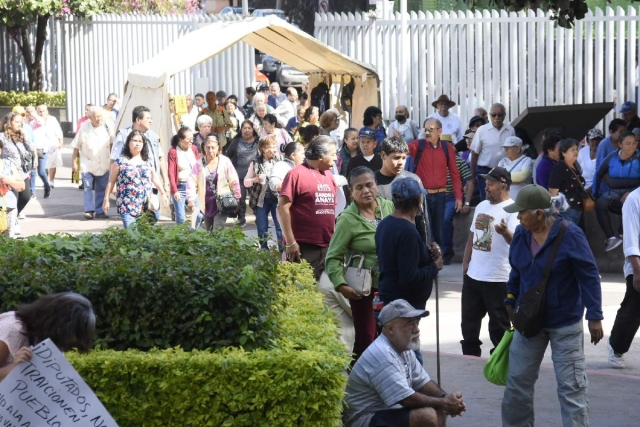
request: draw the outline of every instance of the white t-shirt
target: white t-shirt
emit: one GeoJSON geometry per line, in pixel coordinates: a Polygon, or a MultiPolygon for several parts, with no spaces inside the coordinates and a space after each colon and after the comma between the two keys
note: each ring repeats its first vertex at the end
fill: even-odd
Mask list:
{"type": "Polygon", "coordinates": [[[428,117],[430,118],[434,118],[439,120],[442,124],[442,134],[447,134],[451,135],[454,140],[454,144],[459,141],[463,139],[465,129],[462,128],[462,124],[459,116],[454,113],[450,111],[447,117],[442,117],[437,111],[428,117]]]}
{"type": "Polygon", "coordinates": [[[508,157],[504,157],[498,164],[499,167],[503,167],[512,174],[512,180],[514,179],[513,175],[514,173],[529,175],[524,180],[517,184],[513,183],[510,187],[510,197],[515,200],[520,189],[525,186],[533,183],[532,177],[533,161],[530,157],[523,155],[512,162],[508,157]]]}
{"type": "Polygon", "coordinates": [[[577,160],[580,165],[582,169],[582,175],[585,180],[585,188],[591,187],[595,176],[596,170],[596,159],[591,159],[590,154],[590,148],[588,145],[582,148],[581,148],[578,154],[577,160]]]}
{"type": "Polygon", "coordinates": [[[495,226],[501,223],[502,219],[506,221],[509,231],[514,232],[518,224],[517,213],[506,213],[503,208],[514,203],[511,198],[495,205],[486,200],[477,205],[470,231],[474,234],[471,258],[467,275],[476,281],[495,282],[507,282],[511,268],[508,260],[509,246],[501,235],[495,231],[495,226]]]}

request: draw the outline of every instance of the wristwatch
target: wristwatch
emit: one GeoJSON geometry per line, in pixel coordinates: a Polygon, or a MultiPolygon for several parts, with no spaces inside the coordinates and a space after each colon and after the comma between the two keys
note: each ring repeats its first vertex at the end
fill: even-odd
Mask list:
{"type": "Polygon", "coordinates": [[[470,206],[470,202],[466,201],[468,202],[464,202],[465,207],[466,206],[470,206]]]}

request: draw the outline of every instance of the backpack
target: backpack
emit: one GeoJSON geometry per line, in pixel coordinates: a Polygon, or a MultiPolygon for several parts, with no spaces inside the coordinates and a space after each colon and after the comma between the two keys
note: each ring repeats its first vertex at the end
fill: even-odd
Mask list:
{"type": "MultiPolygon", "coordinates": [[[[418,148],[415,159],[411,156],[408,156],[405,165],[404,169],[409,171],[413,173],[416,173],[419,162],[425,147],[426,140],[422,139],[418,139],[418,148]]],[[[439,140],[444,151],[448,168],[449,161],[448,142],[443,140],[439,140]]]]}
{"type": "Polygon", "coordinates": [[[327,84],[321,81],[311,92],[311,105],[319,108],[320,115],[330,108],[330,97],[329,88],[327,84]]]}

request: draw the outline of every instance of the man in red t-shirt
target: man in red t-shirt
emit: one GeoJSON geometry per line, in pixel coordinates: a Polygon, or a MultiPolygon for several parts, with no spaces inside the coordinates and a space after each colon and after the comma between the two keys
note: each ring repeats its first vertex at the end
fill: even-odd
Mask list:
{"type": "Polygon", "coordinates": [[[314,275],[317,281],[324,270],[324,262],[329,244],[335,228],[335,207],[337,203],[337,186],[330,171],[336,160],[336,149],[335,142],[330,136],[317,136],[310,142],[305,151],[306,162],[292,169],[285,177],[281,187],[278,206],[278,213],[282,230],[286,245],[286,253],[288,261],[297,262],[303,259],[310,263],[314,269],[314,275]]]}

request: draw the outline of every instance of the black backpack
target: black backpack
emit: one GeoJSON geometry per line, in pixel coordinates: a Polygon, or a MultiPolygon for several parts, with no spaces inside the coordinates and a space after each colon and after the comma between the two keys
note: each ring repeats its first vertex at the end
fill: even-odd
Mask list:
{"type": "MultiPolygon", "coordinates": [[[[426,140],[422,139],[418,139],[418,148],[415,159],[413,159],[411,164],[408,165],[410,169],[405,168],[405,170],[409,170],[414,173],[416,173],[420,159],[425,148],[426,140]]],[[[449,162],[448,141],[440,140],[441,145],[445,155],[447,164],[448,169],[449,162]]]]}
{"type": "Polygon", "coordinates": [[[311,92],[311,105],[319,108],[320,115],[330,108],[330,95],[329,88],[327,84],[321,81],[311,92]]]}

